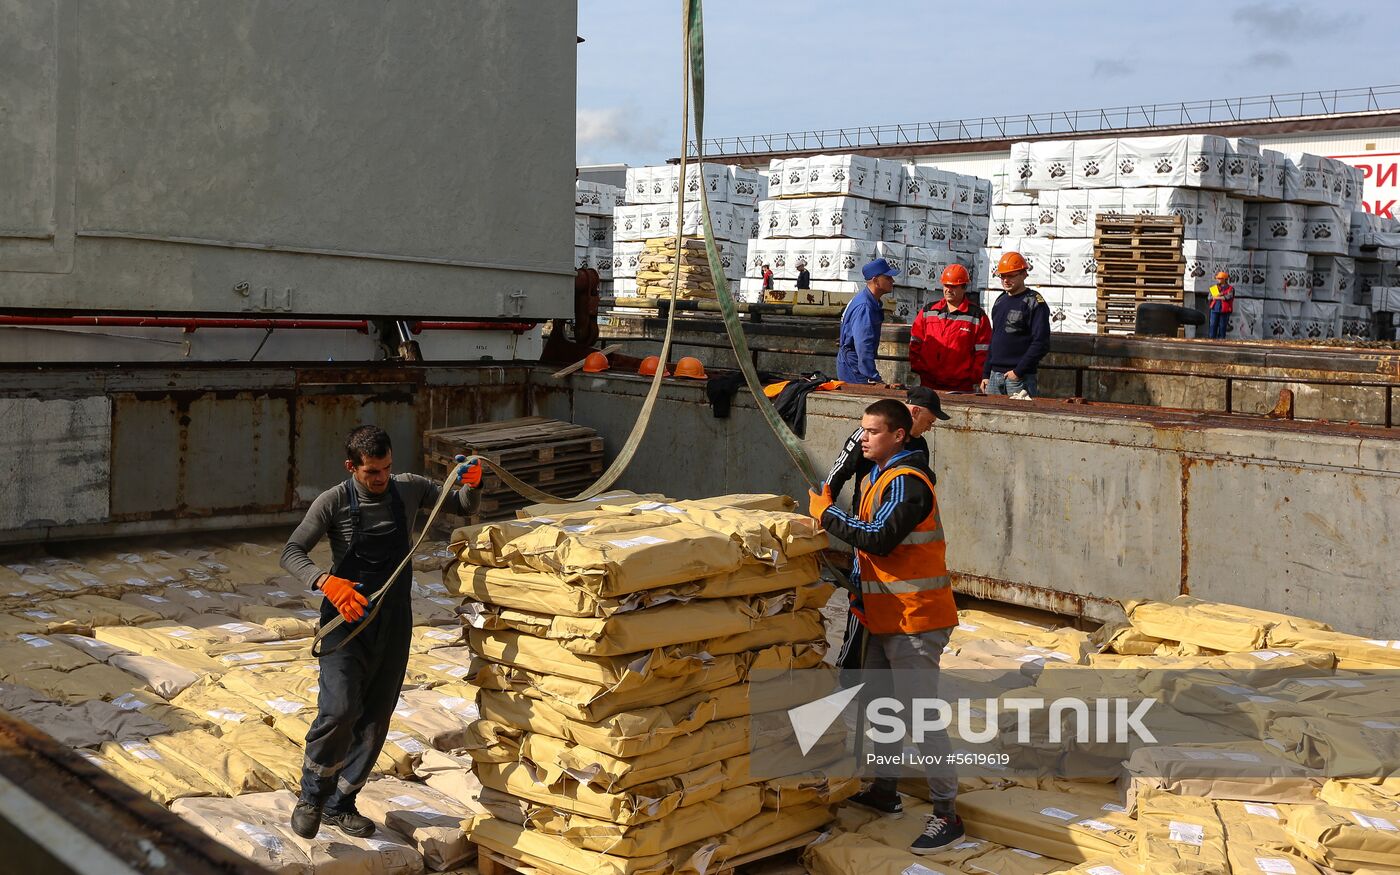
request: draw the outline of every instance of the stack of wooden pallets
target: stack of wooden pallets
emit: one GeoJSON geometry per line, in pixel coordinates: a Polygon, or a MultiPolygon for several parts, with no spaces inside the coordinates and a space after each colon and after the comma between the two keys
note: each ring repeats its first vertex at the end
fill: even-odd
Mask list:
{"type": "MultiPolygon", "coordinates": [[[[479,455],[501,466],[526,483],[557,496],[570,497],[593,483],[604,468],[603,441],[593,429],[542,417],[524,418],[425,431],[423,439],[425,470],[445,476],[456,455],[479,455]]],[[[512,517],[516,509],[531,502],[507,488],[489,468],[484,474],[481,513],[483,519],[512,517]]]]}
{"type": "Polygon", "coordinates": [[[1137,306],[1148,302],[1182,304],[1184,299],[1183,279],[1184,267],[1183,247],[1184,231],[1181,216],[1148,216],[1116,217],[1101,214],[1096,219],[1094,251],[1098,274],[1097,302],[1099,334],[1132,334],[1135,328],[1137,306]]]}

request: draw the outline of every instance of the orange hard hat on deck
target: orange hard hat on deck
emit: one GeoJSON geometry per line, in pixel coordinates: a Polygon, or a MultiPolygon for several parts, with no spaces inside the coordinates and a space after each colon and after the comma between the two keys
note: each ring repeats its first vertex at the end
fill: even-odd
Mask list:
{"type": "MultiPolygon", "coordinates": [[[[643,359],[638,368],[638,374],[646,376],[651,376],[655,374],[660,366],[660,361],[659,356],[651,355],[643,359]]],[[[671,376],[670,370],[666,370],[662,376],[671,376]]]]}
{"type": "Polygon", "coordinates": [[[943,271],[940,278],[941,284],[945,286],[954,285],[965,285],[970,283],[970,277],[965,267],[962,264],[954,263],[947,266],[943,271]]]}
{"type": "Polygon", "coordinates": [[[697,358],[691,357],[684,357],[678,361],[675,372],[676,376],[694,379],[707,379],[707,375],[702,364],[697,358]]]}
{"type": "Polygon", "coordinates": [[[998,261],[996,269],[997,274],[1011,273],[1016,271],[1029,270],[1029,267],[1022,254],[1016,251],[1008,251],[1003,254],[998,261]]]}
{"type": "Polygon", "coordinates": [[[609,368],[609,361],[606,355],[600,352],[592,352],[586,358],[582,370],[589,373],[595,373],[605,371],[609,368]]]}

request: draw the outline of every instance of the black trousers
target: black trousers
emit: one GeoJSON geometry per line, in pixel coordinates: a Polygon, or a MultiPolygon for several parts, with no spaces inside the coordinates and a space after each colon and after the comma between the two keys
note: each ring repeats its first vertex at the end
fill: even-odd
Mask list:
{"type": "Polygon", "coordinates": [[[352,811],[358,792],[367,781],[387,735],[389,724],[400,694],[408,660],[413,617],[407,597],[385,605],[371,625],[349,643],[320,659],[318,714],[307,735],[300,798],[331,811],[352,811]]]}

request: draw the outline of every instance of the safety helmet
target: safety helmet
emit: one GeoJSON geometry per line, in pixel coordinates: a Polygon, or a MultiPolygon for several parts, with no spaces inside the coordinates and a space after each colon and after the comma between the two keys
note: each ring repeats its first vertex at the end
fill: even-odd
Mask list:
{"type": "MultiPolygon", "coordinates": [[[[660,364],[659,356],[651,355],[643,359],[638,368],[638,374],[645,376],[651,376],[655,374],[660,364]]],[[[666,370],[662,376],[671,376],[670,371],[666,370]]]]}
{"type": "Polygon", "coordinates": [[[582,370],[588,373],[596,373],[608,370],[609,366],[609,361],[606,355],[600,352],[591,352],[586,358],[582,370]]]}
{"type": "Polygon", "coordinates": [[[1229,278],[1229,273],[1225,271],[1221,271],[1216,274],[1215,278],[1219,281],[1227,281],[1229,278]]]}
{"type": "Polygon", "coordinates": [[[965,267],[959,263],[954,263],[947,266],[943,271],[940,278],[941,284],[945,286],[956,285],[965,285],[970,283],[970,277],[965,267]]]}
{"type": "Polygon", "coordinates": [[[699,359],[692,357],[684,357],[678,361],[675,372],[676,376],[695,379],[706,379],[707,375],[702,364],[699,359]]]}
{"type": "Polygon", "coordinates": [[[996,269],[997,275],[1025,270],[1029,271],[1029,266],[1022,254],[1016,251],[1007,251],[999,258],[996,269]]]}

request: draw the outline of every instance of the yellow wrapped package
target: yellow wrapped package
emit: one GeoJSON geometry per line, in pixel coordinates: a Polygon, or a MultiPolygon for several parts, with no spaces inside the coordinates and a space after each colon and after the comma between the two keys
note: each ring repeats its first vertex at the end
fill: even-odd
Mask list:
{"type": "Polygon", "coordinates": [[[1284,647],[1310,652],[1335,654],[1337,668],[1343,670],[1357,670],[1400,667],[1400,641],[1392,640],[1368,639],[1359,636],[1301,626],[1295,622],[1283,622],[1269,630],[1270,647],[1284,647]]]}
{"type": "Polygon", "coordinates": [[[715,838],[757,816],[761,810],[761,795],[756,788],[739,788],[680,807],[657,819],[626,825],[607,820],[570,813],[557,808],[545,807],[533,813],[529,819],[530,827],[546,835],[556,836],[584,849],[624,857],[646,857],[667,852],[686,845],[715,838]]]}
{"type": "Polygon", "coordinates": [[[1130,811],[1134,809],[1138,798],[1146,792],[1161,791],[1177,795],[1266,803],[1307,803],[1316,800],[1324,781],[1322,773],[1284,757],[1276,750],[1261,743],[1247,746],[1226,742],[1218,745],[1149,746],[1136,749],[1124,764],[1124,773],[1120,779],[1130,811]]]}
{"type": "Polygon", "coordinates": [[[229,728],[220,738],[228,745],[253,759],[282,783],[275,789],[299,787],[304,759],[304,747],[292,741],[271,726],[260,722],[248,722],[229,728]]]}
{"type": "Polygon", "coordinates": [[[1393,712],[1366,718],[1346,717],[1335,713],[1324,716],[1283,717],[1270,723],[1270,732],[1289,749],[1291,757],[1332,777],[1343,778],[1377,778],[1400,773],[1400,714],[1393,712]]]}
{"type": "Polygon", "coordinates": [[[1299,851],[1315,863],[1351,873],[1365,866],[1380,868],[1394,868],[1400,859],[1400,815],[1395,812],[1333,807],[1328,805],[1293,806],[1287,809],[1286,826],[1299,851]]]}
{"type": "Polygon", "coordinates": [[[583,501],[561,503],[543,503],[528,505],[517,511],[517,518],[524,520],[541,517],[552,518],[588,510],[598,510],[615,513],[623,513],[640,504],[656,502],[668,502],[672,500],[663,495],[652,493],[636,493],[626,490],[613,490],[583,501]]]}
{"type": "MultiPolygon", "coordinates": [[[[334,872],[349,875],[415,875],[423,870],[422,856],[396,835],[382,830],[368,838],[358,838],[338,831],[331,841],[319,836],[306,840],[289,831],[291,842],[309,858],[314,872],[334,872]]],[[[296,796],[287,790],[275,792],[247,794],[234,801],[255,814],[266,824],[285,825],[296,802],[296,796]]]]}
{"type": "MultiPolygon", "coordinates": [[[[699,871],[695,866],[677,865],[690,855],[684,851],[636,858],[627,858],[585,850],[557,837],[548,836],[501,818],[483,814],[474,816],[469,822],[469,831],[473,841],[484,848],[545,872],[566,875],[697,875],[699,871]]],[[[706,861],[718,844],[709,843],[706,861]]]]}
{"type": "Polygon", "coordinates": [[[98,661],[88,653],[65,643],[56,636],[47,636],[19,633],[12,641],[0,642],[0,677],[35,669],[49,669],[57,671],[67,671],[93,664],[98,661]]]}
{"type": "Polygon", "coordinates": [[[248,809],[236,799],[179,799],[171,807],[172,812],[202,831],[209,837],[270,871],[280,873],[301,873],[314,871],[310,857],[299,848],[289,827],[285,823],[273,822],[248,809]]]}
{"type": "Polygon", "coordinates": [[[59,671],[43,668],[7,673],[4,678],[9,682],[48,694],[67,702],[78,702],[94,699],[111,700],[122,694],[143,687],[142,682],[135,677],[109,665],[95,663],[67,671],[59,671]]]}
{"type": "Polygon", "coordinates": [[[532,732],[523,734],[518,740],[518,757],[532,764],[545,783],[552,785],[567,778],[591,784],[606,792],[623,790],[746,754],[749,748],[748,720],[743,719],[712,722],[693,732],[682,735],[656,752],[625,759],[557,738],[532,732]]]}
{"type": "Polygon", "coordinates": [[[1122,855],[1135,845],[1137,837],[1136,824],[1124,815],[1104,810],[1102,804],[1084,797],[1063,793],[1035,790],[1014,786],[1003,789],[981,790],[958,797],[958,810],[970,835],[1070,862],[1082,862],[1092,857],[1110,857],[1122,855]]]}
{"type": "Polygon", "coordinates": [[[245,722],[264,722],[264,712],[245,697],[227,690],[213,681],[207,680],[191,686],[170,701],[172,705],[191,712],[222,727],[232,727],[245,722]]]}
{"type": "Polygon", "coordinates": [[[1138,799],[1138,862],[1145,871],[1153,873],[1220,873],[1229,871],[1224,829],[1211,802],[1203,798],[1178,796],[1150,790],[1138,799]]]}
{"type": "Polygon", "coordinates": [[[221,738],[200,729],[152,736],[147,742],[166,758],[184,765],[219,790],[222,795],[235,796],[246,793],[267,791],[281,788],[281,782],[261,764],[221,738]]]}
{"type": "Polygon", "coordinates": [[[796,806],[786,810],[765,810],[721,836],[721,849],[714,859],[718,866],[733,865],[745,855],[754,853],[808,834],[814,839],[818,837],[813,831],[821,829],[834,820],[833,808],[823,804],[796,806]]]}
{"type": "Polygon", "coordinates": [[[187,797],[220,795],[220,789],[183,763],[170,759],[147,742],[140,741],[108,742],[100,748],[99,755],[121,779],[160,804],[168,805],[174,800],[187,797]]]}
{"type": "Polygon", "coordinates": [[[367,817],[384,824],[386,829],[410,841],[423,856],[425,862],[434,872],[464,865],[475,856],[475,846],[469,841],[463,823],[475,813],[456,801],[426,786],[393,778],[382,778],[368,782],[357,796],[357,808],[367,817]]]}
{"type": "MultiPolygon", "coordinates": [[[[620,792],[603,792],[585,784],[567,783],[552,787],[541,784],[526,763],[476,763],[476,773],[483,786],[519,797],[553,809],[622,825],[635,825],[665,818],[677,809],[714,798],[722,792],[723,772],[718,763],[620,792]]],[[[758,810],[760,793],[753,788],[754,810],[758,810]]]]}
{"type": "Polygon", "coordinates": [[[677,523],[613,535],[575,534],[553,526],[544,526],[507,543],[502,556],[514,569],[558,575],[566,582],[603,597],[614,597],[737,571],[744,560],[738,544],[723,534],[686,522],[677,523]]]}
{"type": "Polygon", "coordinates": [[[1225,831],[1227,845],[1257,850],[1292,851],[1294,841],[1285,828],[1285,814],[1282,807],[1267,803],[1219,800],[1214,803],[1217,814],[1225,831]]]}
{"type": "Polygon", "coordinates": [[[1325,802],[1336,807],[1385,810],[1393,809],[1400,810],[1400,775],[1394,775],[1383,778],[1330,779],[1324,785],[1319,797],[1325,802]]]}
{"type": "Polygon", "coordinates": [[[816,842],[807,848],[802,857],[803,866],[810,875],[957,875],[967,870],[909,853],[906,848],[897,848],[857,833],[840,833],[816,842]]]}
{"type": "Polygon", "coordinates": [[[668,703],[623,711],[598,721],[579,720],[566,708],[546,699],[515,691],[483,690],[477,695],[481,718],[497,723],[563,739],[615,757],[636,757],[655,753],[717,719],[719,699],[716,692],[699,692],[668,703]]]}

